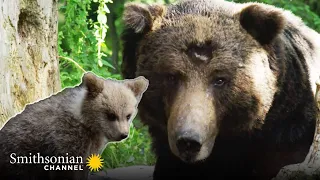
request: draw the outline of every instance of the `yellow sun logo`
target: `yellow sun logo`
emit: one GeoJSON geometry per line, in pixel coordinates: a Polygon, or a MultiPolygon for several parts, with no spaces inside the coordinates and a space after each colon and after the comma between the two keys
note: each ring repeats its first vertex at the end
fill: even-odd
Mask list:
{"type": "Polygon", "coordinates": [[[87,166],[88,166],[90,171],[96,171],[100,170],[103,166],[103,160],[99,154],[98,155],[94,154],[93,154],[87,158],[87,166]]]}

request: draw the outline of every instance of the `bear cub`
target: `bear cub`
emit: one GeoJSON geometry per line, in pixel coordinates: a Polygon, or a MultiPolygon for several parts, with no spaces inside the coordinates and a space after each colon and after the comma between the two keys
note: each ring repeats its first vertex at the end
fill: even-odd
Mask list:
{"type": "Polygon", "coordinates": [[[82,81],[78,86],[71,88],[67,88],[56,94],[32,104],[28,104],[23,111],[10,119],[7,122],[0,131],[0,165],[1,179],[88,179],[89,169],[85,164],[88,157],[93,154],[101,154],[108,142],[113,142],[120,141],[127,138],[129,132],[130,124],[136,115],[137,111],[137,107],[143,94],[148,87],[149,81],[141,76],[134,79],[119,80],[103,79],[90,72],[83,74],[82,81]],[[75,163],[80,163],[82,168],[62,170],[52,169],[48,170],[46,163],[63,166],[58,163],[71,163],[71,157],[77,157],[75,163]],[[69,156],[69,162],[66,160],[69,156]]]}

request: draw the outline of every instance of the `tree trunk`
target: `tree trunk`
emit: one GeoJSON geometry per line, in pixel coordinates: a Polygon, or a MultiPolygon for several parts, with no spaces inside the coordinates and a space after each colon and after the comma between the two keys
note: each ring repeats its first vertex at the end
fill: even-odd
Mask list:
{"type": "Polygon", "coordinates": [[[60,90],[59,65],[57,57],[57,0],[0,0],[0,129],[6,121],[17,113],[23,110],[25,105],[46,97],[60,90]]]}
{"type": "Polygon", "coordinates": [[[320,16],[320,4],[319,0],[305,0],[304,3],[310,6],[310,9],[314,12],[320,16]]]}
{"type": "Polygon", "coordinates": [[[122,4],[125,2],[120,2],[122,1],[118,0],[108,5],[108,7],[110,11],[111,12],[107,14],[108,24],[110,35],[112,46],[111,44],[112,50],[112,63],[115,68],[114,73],[119,73],[119,57],[120,45],[119,41],[120,39],[118,34],[117,33],[115,22],[117,18],[117,15],[115,11],[117,6],[122,3],[122,4]]]}
{"type": "Polygon", "coordinates": [[[319,177],[320,173],[320,148],[319,144],[320,140],[320,78],[317,83],[317,88],[315,97],[317,101],[318,109],[318,114],[316,132],[315,134],[313,143],[307,156],[304,162],[297,164],[289,165],[282,168],[282,169],[274,180],[304,179],[308,179],[313,176],[315,176],[319,177]]]}

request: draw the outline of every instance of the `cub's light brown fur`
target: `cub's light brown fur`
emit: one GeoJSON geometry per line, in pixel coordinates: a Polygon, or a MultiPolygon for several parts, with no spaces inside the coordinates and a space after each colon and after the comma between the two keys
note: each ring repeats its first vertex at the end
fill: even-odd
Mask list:
{"type": "Polygon", "coordinates": [[[84,171],[44,171],[44,164],[10,164],[10,153],[16,153],[16,156],[29,156],[29,153],[35,154],[39,153],[43,156],[66,156],[66,152],[70,156],[77,157],[81,155],[84,164],[89,155],[101,153],[108,142],[120,141],[128,137],[129,130],[129,126],[137,111],[137,107],[144,92],[148,86],[148,81],[144,77],[140,77],[121,81],[108,79],[103,79],[89,72],[84,75],[81,85],[71,88],[67,88],[60,92],[47,98],[26,106],[23,111],[10,119],[0,131],[0,163],[1,179],[72,179],[76,180],[83,179],[87,179],[88,171],[85,163],[83,166],[84,171]]]}

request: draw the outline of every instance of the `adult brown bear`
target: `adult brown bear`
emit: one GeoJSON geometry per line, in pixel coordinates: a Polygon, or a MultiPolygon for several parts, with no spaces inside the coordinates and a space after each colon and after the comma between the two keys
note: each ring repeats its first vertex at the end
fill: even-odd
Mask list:
{"type": "Polygon", "coordinates": [[[314,136],[316,119],[316,106],[314,98],[316,80],[320,74],[320,35],[305,25],[300,19],[289,12],[266,4],[254,3],[241,4],[219,0],[185,0],[168,6],[131,3],[126,5],[124,15],[125,30],[122,37],[124,44],[122,73],[125,78],[133,78],[137,76],[144,76],[149,80],[150,84],[139,106],[139,112],[141,119],[148,127],[153,140],[153,147],[157,156],[154,176],[156,180],[168,177],[196,176],[201,179],[224,178],[235,176],[244,176],[250,179],[269,179],[275,176],[284,165],[302,162],[307,154],[314,136]]]}

